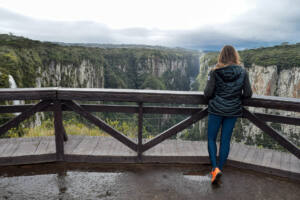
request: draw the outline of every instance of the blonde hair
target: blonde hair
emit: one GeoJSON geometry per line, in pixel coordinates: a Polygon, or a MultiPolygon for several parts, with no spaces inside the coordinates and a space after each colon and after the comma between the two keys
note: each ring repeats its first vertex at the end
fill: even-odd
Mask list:
{"type": "Polygon", "coordinates": [[[215,67],[215,69],[218,69],[228,65],[236,64],[239,65],[240,63],[240,58],[238,53],[233,46],[229,45],[225,45],[222,49],[218,57],[218,62],[215,67]]]}

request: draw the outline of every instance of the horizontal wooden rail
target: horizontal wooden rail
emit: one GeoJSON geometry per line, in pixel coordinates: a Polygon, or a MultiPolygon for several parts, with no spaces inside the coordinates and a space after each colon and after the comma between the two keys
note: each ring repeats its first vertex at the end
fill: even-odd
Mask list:
{"type": "Polygon", "coordinates": [[[6,89],[0,89],[0,101],[3,100],[39,100],[56,99],[57,95],[57,90],[59,89],[55,87],[53,88],[26,88],[6,89]]]}
{"type": "MultiPolygon", "coordinates": [[[[188,104],[207,105],[208,101],[204,96],[203,92],[187,91],[149,90],[120,89],[104,89],[68,88],[23,88],[21,89],[0,89],[0,100],[36,100],[45,99],[74,100],[95,101],[99,101],[132,102],[155,103],[180,104],[188,104]]],[[[300,99],[294,98],[288,98],[269,96],[260,96],[254,95],[251,99],[243,100],[243,106],[259,107],[283,110],[300,112],[300,99]]]]}

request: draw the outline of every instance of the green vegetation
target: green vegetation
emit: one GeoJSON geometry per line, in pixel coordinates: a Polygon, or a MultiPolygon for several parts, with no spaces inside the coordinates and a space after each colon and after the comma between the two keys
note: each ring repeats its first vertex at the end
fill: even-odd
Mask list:
{"type": "Polygon", "coordinates": [[[164,84],[163,80],[160,79],[160,78],[150,75],[149,75],[144,82],[141,87],[143,89],[148,89],[146,88],[161,90],[165,90],[166,88],[165,84],[164,84]]]}
{"type": "Polygon", "coordinates": [[[9,86],[8,75],[2,72],[2,74],[0,71],[0,88],[8,88],[9,86]]]}
{"type": "MultiPolygon", "coordinates": [[[[283,44],[270,47],[264,47],[253,49],[249,49],[238,51],[242,61],[245,67],[251,67],[252,64],[263,66],[268,66],[275,65],[280,69],[278,70],[287,69],[293,67],[300,67],[300,43],[294,44],[289,44],[283,43],[283,44]]],[[[204,59],[208,60],[208,66],[214,66],[217,62],[218,52],[208,52],[204,57],[204,59]]]]}
{"type": "MultiPolygon", "coordinates": [[[[33,137],[50,136],[54,136],[54,131],[53,120],[48,119],[44,120],[41,126],[32,127],[18,128],[12,129],[7,132],[3,137],[5,138],[10,137],[33,137]],[[19,130],[22,130],[22,133],[20,134],[19,130]]],[[[108,134],[101,130],[97,127],[73,119],[69,121],[64,121],[64,126],[67,133],[71,135],[75,135],[100,136],[109,136],[108,134]]],[[[137,131],[137,126],[133,122],[129,122],[106,119],[106,123],[113,127],[127,136],[132,138],[136,137],[137,131]]],[[[148,134],[144,126],[143,131],[143,138],[151,138],[152,136],[148,134]]]]}
{"type": "Polygon", "coordinates": [[[254,63],[258,65],[265,66],[275,65],[278,66],[279,70],[286,69],[293,67],[300,67],[300,44],[295,44],[291,45],[283,44],[284,45],[279,45],[271,47],[264,47],[256,49],[252,49],[241,51],[239,51],[239,53],[245,66],[245,67],[249,67],[254,63]]]}

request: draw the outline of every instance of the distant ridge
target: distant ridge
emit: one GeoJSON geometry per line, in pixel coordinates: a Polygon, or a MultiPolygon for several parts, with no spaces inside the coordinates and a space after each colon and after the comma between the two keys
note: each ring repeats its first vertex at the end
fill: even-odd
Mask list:
{"type": "Polygon", "coordinates": [[[186,51],[190,51],[194,52],[198,50],[194,50],[180,47],[168,47],[156,45],[152,45],[134,44],[111,44],[89,43],[73,43],[55,42],[51,42],[53,43],[64,46],[81,46],[86,47],[103,48],[107,49],[116,48],[123,48],[146,49],[152,49],[163,50],[167,50],[186,51]]]}
{"type": "Polygon", "coordinates": [[[58,42],[42,41],[30,39],[22,36],[18,36],[11,34],[0,34],[0,44],[15,43],[22,42],[22,44],[26,43],[26,45],[32,45],[34,46],[43,44],[50,45],[69,46],[69,47],[73,46],[82,47],[94,48],[111,49],[117,48],[136,49],[145,49],[162,50],[173,51],[188,52],[192,52],[196,53],[200,52],[198,50],[190,49],[179,47],[168,47],[156,45],[131,44],[114,44],[86,43],[72,43],[58,42]]]}

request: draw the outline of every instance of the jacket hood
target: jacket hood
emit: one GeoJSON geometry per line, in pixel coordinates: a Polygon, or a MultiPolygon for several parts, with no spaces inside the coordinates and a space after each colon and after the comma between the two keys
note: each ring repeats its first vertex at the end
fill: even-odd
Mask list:
{"type": "Polygon", "coordinates": [[[231,66],[227,66],[216,70],[216,74],[225,82],[230,82],[234,81],[239,78],[242,72],[241,67],[234,65],[229,65],[231,66]]]}

